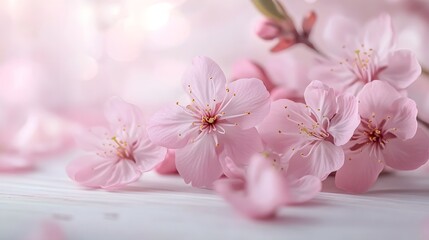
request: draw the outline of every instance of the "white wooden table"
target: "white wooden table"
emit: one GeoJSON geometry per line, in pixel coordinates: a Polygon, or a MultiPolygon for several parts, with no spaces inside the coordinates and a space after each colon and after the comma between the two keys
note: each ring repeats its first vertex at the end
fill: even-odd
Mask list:
{"type": "Polygon", "coordinates": [[[333,187],[333,179],[329,178],[325,183],[324,192],[312,201],[300,206],[286,207],[281,210],[277,219],[270,221],[254,221],[243,218],[235,213],[226,202],[209,190],[197,189],[188,186],[177,176],[160,176],[154,173],[145,174],[140,182],[134,184],[122,191],[110,192],[99,190],[87,190],[71,182],[65,174],[64,165],[77,154],[70,153],[63,157],[45,162],[37,171],[15,175],[0,175],[0,240],[21,239],[36,227],[41,221],[54,220],[64,231],[68,239],[86,240],[135,239],[312,239],[421,239],[425,221],[429,224],[429,173],[419,172],[383,175],[373,190],[364,195],[349,195],[341,193],[333,187]]]}

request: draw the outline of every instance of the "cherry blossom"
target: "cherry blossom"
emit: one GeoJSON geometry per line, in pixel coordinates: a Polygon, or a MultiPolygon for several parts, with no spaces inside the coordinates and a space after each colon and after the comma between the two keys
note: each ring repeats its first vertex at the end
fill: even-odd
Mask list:
{"type": "Polygon", "coordinates": [[[198,187],[210,187],[213,182],[221,176],[223,172],[220,161],[228,156],[236,161],[238,165],[245,165],[252,154],[263,150],[261,140],[255,126],[263,120],[269,111],[270,105],[269,94],[261,80],[257,79],[240,79],[227,84],[224,73],[214,61],[205,57],[196,57],[193,61],[192,65],[185,73],[183,77],[183,86],[190,98],[190,102],[183,105],[179,102],[173,106],[160,111],[153,116],[148,127],[148,133],[153,142],[162,146],[172,149],[176,149],[176,166],[179,173],[186,182],[198,187]]]}
{"type": "Polygon", "coordinates": [[[223,197],[240,213],[248,217],[257,219],[274,217],[278,209],[286,205],[301,203],[309,200],[315,197],[321,191],[321,182],[317,177],[311,176],[305,176],[299,179],[292,178],[286,175],[287,169],[287,161],[282,161],[280,155],[264,152],[265,153],[255,155],[250,162],[249,166],[245,169],[237,167],[228,157],[225,161],[227,171],[225,173],[229,178],[222,179],[215,181],[215,190],[223,197]]]}
{"type": "Polygon", "coordinates": [[[399,170],[411,170],[419,167],[428,161],[429,157],[429,136],[419,127],[416,119],[417,111],[416,105],[414,101],[406,97],[404,97],[390,85],[381,81],[374,81],[364,86],[358,97],[359,101],[359,113],[361,117],[361,122],[350,141],[344,146],[346,159],[343,167],[337,172],[335,180],[337,187],[350,192],[359,193],[367,191],[375,182],[379,174],[385,166],[399,170]]]}
{"type": "Polygon", "coordinates": [[[142,123],[142,113],[137,107],[124,101],[117,97],[113,97],[106,103],[105,114],[109,124],[109,128],[101,127],[93,127],[88,133],[84,134],[77,139],[83,149],[90,151],[90,153],[71,162],[67,168],[67,172],[70,178],[82,185],[90,187],[109,189],[117,189],[136,181],[141,177],[142,173],[153,169],[164,159],[167,150],[162,147],[154,145],[147,136],[146,131],[142,123]]]}
{"type": "Polygon", "coordinates": [[[307,175],[313,175],[318,177],[323,180],[332,172],[337,170],[343,165],[344,159],[344,153],[341,146],[347,143],[352,136],[354,131],[359,124],[360,120],[357,107],[357,101],[354,96],[335,93],[333,89],[325,85],[318,81],[313,81],[306,89],[304,95],[306,104],[298,103],[285,99],[274,101],[269,115],[259,127],[260,132],[262,137],[265,142],[270,142],[270,147],[276,152],[285,155],[285,158],[290,158],[289,167],[291,174],[298,178],[307,175]]]}
{"type": "Polygon", "coordinates": [[[386,14],[383,14],[365,24],[363,28],[359,28],[358,25],[347,18],[338,16],[333,17],[327,25],[325,32],[325,38],[329,46],[330,59],[321,60],[320,64],[313,69],[311,73],[311,77],[319,79],[334,88],[346,92],[357,94],[364,85],[374,80],[379,80],[387,82],[399,91],[405,89],[409,86],[418,78],[421,73],[421,67],[414,53],[406,49],[395,49],[396,40],[390,16],[386,14]]]}

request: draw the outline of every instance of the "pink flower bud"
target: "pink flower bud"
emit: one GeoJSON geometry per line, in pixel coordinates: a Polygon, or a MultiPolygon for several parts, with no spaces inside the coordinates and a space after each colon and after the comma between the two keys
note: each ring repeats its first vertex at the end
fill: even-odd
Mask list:
{"type": "Polygon", "coordinates": [[[280,35],[281,29],[275,22],[268,20],[263,20],[263,21],[259,23],[256,29],[256,32],[259,37],[265,40],[271,40],[278,37],[280,35]]]}
{"type": "Polygon", "coordinates": [[[307,14],[307,16],[303,19],[303,23],[302,26],[304,34],[307,36],[311,33],[311,31],[317,19],[317,16],[315,12],[313,11],[312,11],[307,14]]]}

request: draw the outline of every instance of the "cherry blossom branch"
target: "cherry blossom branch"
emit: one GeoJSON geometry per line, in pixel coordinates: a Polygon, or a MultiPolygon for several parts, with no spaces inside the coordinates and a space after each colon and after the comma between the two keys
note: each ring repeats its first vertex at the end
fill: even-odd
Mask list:
{"type": "Polygon", "coordinates": [[[422,67],[422,74],[425,75],[429,76],[429,69],[422,67]]]}
{"type": "Polygon", "coordinates": [[[422,118],[417,117],[417,121],[422,125],[429,129],[429,123],[426,122],[421,119],[422,118]]]}
{"type": "Polygon", "coordinates": [[[310,11],[303,19],[302,24],[302,29],[298,30],[293,20],[287,13],[284,6],[281,5],[278,0],[252,0],[253,3],[258,10],[267,18],[258,26],[257,35],[264,40],[272,40],[277,39],[278,43],[271,48],[271,52],[278,52],[287,49],[292,46],[300,43],[305,45],[321,56],[326,57],[326,55],[318,49],[310,39],[310,35],[313,27],[316,21],[317,17],[314,11],[310,11]]]}

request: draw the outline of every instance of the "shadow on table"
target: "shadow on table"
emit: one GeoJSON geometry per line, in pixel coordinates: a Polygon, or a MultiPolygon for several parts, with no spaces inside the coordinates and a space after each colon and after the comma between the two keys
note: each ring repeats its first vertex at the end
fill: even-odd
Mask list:
{"type": "MultiPolygon", "coordinates": [[[[365,193],[358,195],[367,196],[379,196],[381,197],[386,196],[399,195],[414,196],[429,197],[429,176],[421,174],[402,174],[391,173],[387,174],[380,175],[375,185],[371,188],[365,193]]],[[[323,188],[322,192],[344,194],[349,194],[335,187],[335,179],[332,175],[323,182],[323,188]]]]}
{"type": "Polygon", "coordinates": [[[209,189],[196,188],[186,184],[182,180],[178,181],[178,177],[172,176],[163,176],[164,180],[160,181],[153,181],[155,180],[148,181],[144,181],[144,179],[140,182],[136,183],[139,185],[130,185],[118,191],[123,192],[177,192],[185,193],[208,194],[213,194],[213,191],[209,189]]]}

